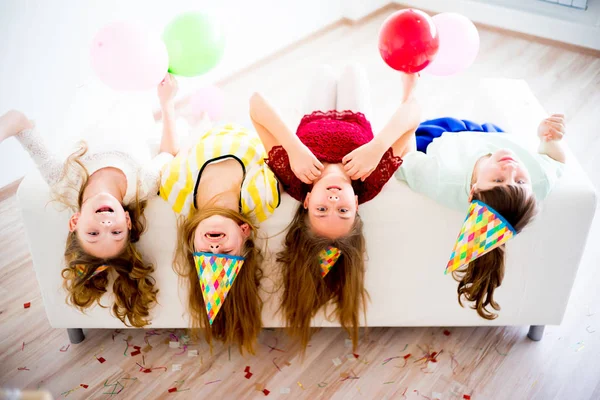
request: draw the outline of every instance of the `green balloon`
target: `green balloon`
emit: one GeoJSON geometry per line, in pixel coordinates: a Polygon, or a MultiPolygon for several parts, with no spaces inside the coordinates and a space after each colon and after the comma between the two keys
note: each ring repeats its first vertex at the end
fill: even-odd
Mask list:
{"type": "Polygon", "coordinates": [[[220,23],[206,14],[198,12],[189,12],[180,15],[167,25],[163,34],[163,41],[165,42],[169,57],[169,72],[177,75],[191,77],[206,73],[216,65],[223,56],[225,40],[223,29],[220,23]]]}

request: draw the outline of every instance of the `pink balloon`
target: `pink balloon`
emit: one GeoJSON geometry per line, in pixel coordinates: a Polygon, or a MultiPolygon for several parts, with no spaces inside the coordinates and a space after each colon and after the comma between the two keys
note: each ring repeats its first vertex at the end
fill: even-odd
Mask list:
{"type": "Polygon", "coordinates": [[[208,86],[199,89],[191,96],[189,105],[191,113],[199,117],[202,112],[207,113],[212,121],[216,121],[220,119],[224,110],[225,97],[224,92],[219,88],[215,86],[208,86]]]}
{"type": "Polygon", "coordinates": [[[112,88],[118,90],[145,90],[155,88],[162,80],[168,71],[168,55],[166,47],[159,37],[154,35],[140,24],[124,22],[114,22],[101,29],[94,38],[91,49],[91,65],[100,80],[112,88]]]}
{"type": "Polygon", "coordinates": [[[455,13],[442,13],[432,17],[439,33],[439,49],[437,55],[431,63],[423,71],[430,74],[440,76],[447,76],[456,74],[468,68],[474,61],[478,53],[480,41],[477,29],[473,23],[463,15],[455,13]]]}

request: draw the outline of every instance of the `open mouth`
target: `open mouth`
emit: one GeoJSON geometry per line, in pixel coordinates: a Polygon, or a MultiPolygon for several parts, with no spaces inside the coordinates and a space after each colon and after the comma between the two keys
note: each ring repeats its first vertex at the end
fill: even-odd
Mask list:
{"type": "Polygon", "coordinates": [[[341,187],[337,186],[331,186],[327,187],[327,190],[335,190],[340,191],[342,190],[341,187]]]}
{"type": "Polygon", "coordinates": [[[516,159],[515,161],[512,157],[504,157],[500,159],[500,162],[515,162],[516,164],[516,159]]]}
{"type": "Polygon", "coordinates": [[[113,213],[114,211],[111,207],[105,206],[103,206],[96,210],[96,213],[105,214],[109,213],[113,213]]]}
{"type": "Polygon", "coordinates": [[[221,232],[216,232],[212,231],[214,232],[209,232],[205,233],[205,237],[210,240],[217,240],[221,239],[225,237],[225,234],[221,232]]]}

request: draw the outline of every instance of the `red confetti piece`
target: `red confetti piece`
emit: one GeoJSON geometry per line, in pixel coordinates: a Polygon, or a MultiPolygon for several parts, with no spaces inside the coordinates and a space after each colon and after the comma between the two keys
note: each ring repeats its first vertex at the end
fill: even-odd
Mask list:
{"type": "Polygon", "coordinates": [[[63,346],[60,348],[60,352],[65,352],[69,349],[70,345],[69,343],[69,345],[65,346],[67,347],[63,346]]]}
{"type": "Polygon", "coordinates": [[[85,389],[86,389],[90,386],[86,384],[85,384],[81,384],[79,385],[85,389]]]}
{"type": "Polygon", "coordinates": [[[246,366],[244,370],[245,373],[246,371],[246,373],[250,372],[250,366],[246,366]]]}
{"type": "Polygon", "coordinates": [[[144,369],[143,372],[144,373],[150,373],[153,371],[151,369],[147,368],[148,369],[144,369]]]}
{"type": "Polygon", "coordinates": [[[466,394],[464,394],[463,397],[463,399],[470,400],[471,398],[471,396],[466,394]]]}
{"type": "Polygon", "coordinates": [[[357,360],[359,357],[359,355],[355,353],[353,353],[353,355],[357,360]]]}
{"type": "Polygon", "coordinates": [[[177,391],[177,388],[174,387],[167,390],[169,391],[167,392],[172,393],[177,391]]]}
{"type": "Polygon", "coordinates": [[[451,334],[452,333],[448,330],[444,330],[443,333],[445,336],[450,336],[451,334]]]}
{"type": "Polygon", "coordinates": [[[139,350],[137,350],[129,354],[132,356],[136,356],[142,353],[141,352],[141,351],[139,350]]]}
{"type": "Polygon", "coordinates": [[[250,379],[253,375],[251,372],[247,372],[245,376],[246,379],[250,379]]]}
{"type": "Polygon", "coordinates": [[[405,359],[406,361],[410,356],[411,358],[411,354],[410,353],[402,357],[405,359]]]}
{"type": "Polygon", "coordinates": [[[21,371],[29,371],[31,370],[26,367],[19,367],[18,370],[21,371]]]}
{"type": "Polygon", "coordinates": [[[26,309],[30,308],[31,304],[30,302],[26,302],[28,303],[24,303],[24,308],[26,309]]]}
{"type": "Polygon", "coordinates": [[[261,392],[263,392],[265,396],[268,396],[270,392],[269,390],[265,389],[261,392]]]}
{"type": "Polygon", "coordinates": [[[104,363],[106,360],[102,357],[98,357],[100,358],[96,358],[100,363],[104,363]]]}

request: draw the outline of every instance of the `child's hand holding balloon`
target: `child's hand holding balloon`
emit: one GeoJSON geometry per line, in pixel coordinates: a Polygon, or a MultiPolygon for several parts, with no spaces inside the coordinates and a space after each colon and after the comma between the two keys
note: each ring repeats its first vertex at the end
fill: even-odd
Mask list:
{"type": "Polygon", "coordinates": [[[161,107],[173,102],[178,90],[178,82],[171,74],[167,73],[165,77],[157,87],[157,91],[161,107]]]}

